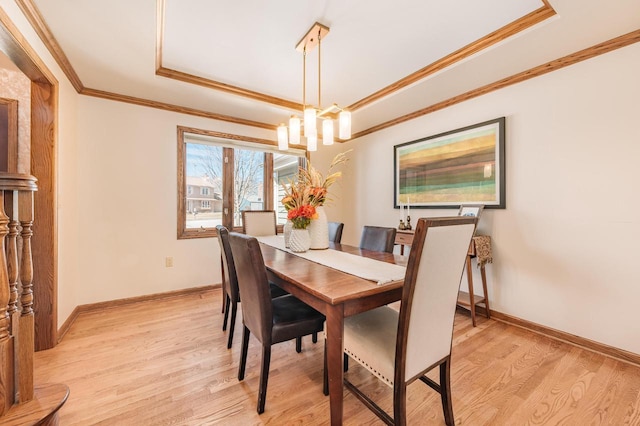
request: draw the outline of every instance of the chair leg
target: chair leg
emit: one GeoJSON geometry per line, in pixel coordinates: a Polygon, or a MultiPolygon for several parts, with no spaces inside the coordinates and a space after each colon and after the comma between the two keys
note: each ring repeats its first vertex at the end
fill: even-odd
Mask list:
{"type": "Polygon", "coordinates": [[[325,341],[324,353],[324,357],[323,378],[323,394],[326,396],[330,395],[329,394],[328,381],[327,358],[327,352],[326,343],[325,341]]]}
{"type": "Polygon", "coordinates": [[[224,316],[222,329],[224,332],[227,328],[227,324],[229,312],[230,301],[230,297],[228,295],[225,297],[225,301],[223,304],[223,310],[224,316]]]}
{"type": "Polygon", "coordinates": [[[296,340],[296,351],[297,353],[301,353],[302,347],[302,342],[301,337],[297,337],[296,340]]]}
{"type": "Polygon", "coordinates": [[[312,341],[314,344],[317,343],[318,339],[318,335],[317,332],[314,332],[312,335],[312,341]]]}
{"type": "Polygon", "coordinates": [[[452,404],[450,382],[450,362],[451,358],[447,356],[447,358],[440,366],[440,390],[446,426],[454,426],[454,418],[452,404]]]}
{"type": "Polygon", "coordinates": [[[245,325],[244,327],[243,334],[243,338],[241,350],[241,354],[238,375],[238,380],[241,381],[244,379],[245,371],[247,356],[250,333],[249,329],[245,325]]]}
{"type": "Polygon", "coordinates": [[[394,387],[394,424],[398,426],[406,426],[406,382],[396,383],[394,387]]]}
{"type": "MultiPolygon", "coordinates": [[[[229,349],[232,347],[232,343],[233,339],[235,326],[237,311],[237,302],[233,302],[231,308],[231,316],[229,333],[228,340],[227,348],[229,349]]],[[[229,309],[227,306],[227,313],[229,309]]]]}
{"type": "Polygon", "coordinates": [[[260,385],[258,398],[257,409],[258,414],[262,414],[264,412],[265,408],[268,378],[270,362],[271,350],[271,346],[263,346],[262,364],[260,376],[260,385]]]}

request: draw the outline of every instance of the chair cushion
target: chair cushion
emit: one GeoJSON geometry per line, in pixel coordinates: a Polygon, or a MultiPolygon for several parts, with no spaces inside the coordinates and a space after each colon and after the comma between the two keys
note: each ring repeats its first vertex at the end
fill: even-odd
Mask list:
{"type": "Polygon", "coordinates": [[[397,310],[384,306],[360,314],[345,318],[344,329],[344,351],[352,358],[361,364],[371,372],[393,388],[394,376],[396,341],[399,316],[397,310]]]}
{"type": "Polygon", "coordinates": [[[299,336],[302,336],[322,331],[325,318],[322,314],[303,302],[291,295],[288,295],[272,299],[273,324],[272,333],[272,343],[277,343],[293,339],[299,336]]]}
{"type": "Polygon", "coordinates": [[[282,296],[288,295],[289,293],[280,287],[273,283],[269,283],[270,289],[271,298],[281,297],[282,296]]]}

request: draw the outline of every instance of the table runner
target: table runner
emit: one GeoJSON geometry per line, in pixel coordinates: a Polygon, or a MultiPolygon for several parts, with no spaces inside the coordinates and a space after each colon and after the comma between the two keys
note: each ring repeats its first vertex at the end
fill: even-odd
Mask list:
{"type": "Polygon", "coordinates": [[[302,253],[295,253],[285,247],[283,236],[265,236],[263,237],[257,237],[258,241],[278,249],[337,270],[362,278],[375,282],[379,285],[395,281],[404,280],[406,271],[406,267],[331,249],[325,250],[312,250],[302,253]]]}

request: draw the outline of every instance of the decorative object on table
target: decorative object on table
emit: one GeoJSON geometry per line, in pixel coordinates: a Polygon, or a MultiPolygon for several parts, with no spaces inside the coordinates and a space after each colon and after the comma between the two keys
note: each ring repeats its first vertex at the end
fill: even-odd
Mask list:
{"type": "Polygon", "coordinates": [[[285,244],[285,248],[289,248],[289,241],[292,229],[293,229],[293,224],[291,220],[288,219],[283,227],[283,232],[285,244]]]}
{"type": "Polygon", "coordinates": [[[399,230],[404,230],[406,229],[405,224],[403,220],[404,219],[400,219],[400,221],[398,227],[399,230]]]}
{"type": "Polygon", "coordinates": [[[329,167],[329,173],[326,177],[314,167],[310,163],[308,169],[300,168],[296,181],[291,181],[287,184],[283,185],[285,195],[281,201],[285,208],[289,213],[295,209],[306,205],[314,207],[314,214],[310,221],[307,229],[311,240],[310,249],[328,249],[329,243],[328,220],[323,206],[328,197],[328,189],[336,180],[342,176],[342,172],[339,171],[331,173],[334,168],[347,161],[346,153],[340,153],[334,157],[329,167]]]}
{"type": "Polygon", "coordinates": [[[442,208],[444,207],[455,208],[463,204],[483,204],[488,208],[506,209],[505,186],[505,117],[496,119],[394,146],[394,200],[396,208],[401,208],[402,203],[412,207],[442,208]]]}
{"type": "Polygon", "coordinates": [[[297,229],[293,228],[289,240],[289,249],[293,252],[300,253],[308,251],[310,247],[311,241],[309,233],[307,229],[297,229]]]}
{"type": "Polygon", "coordinates": [[[407,216],[406,221],[405,228],[403,229],[408,230],[412,230],[411,220],[410,216],[407,216]]]}

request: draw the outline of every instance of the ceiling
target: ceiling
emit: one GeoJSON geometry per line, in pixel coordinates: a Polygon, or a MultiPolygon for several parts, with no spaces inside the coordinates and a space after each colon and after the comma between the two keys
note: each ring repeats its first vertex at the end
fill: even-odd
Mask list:
{"type": "MultiPolygon", "coordinates": [[[[198,0],[17,0],[21,6],[41,15],[40,34],[63,53],[53,53],[79,92],[92,95],[108,93],[112,98],[131,97],[190,111],[210,113],[242,124],[271,129],[294,113],[302,102],[302,55],[294,47],[316,21],[331,28],[322,42],[322,107],[336,103],[353,111],[353,130],[356,137],[420,114],[465,94],[640,28],[640,1],[636,0],[459,0],[454,2],[437,0],[405,0],[394,2],[383,0],[246,0],[242,1],[198,0]]],[[[307,54],[307,102],[317,104],[318,48],[307,54]]]]}

